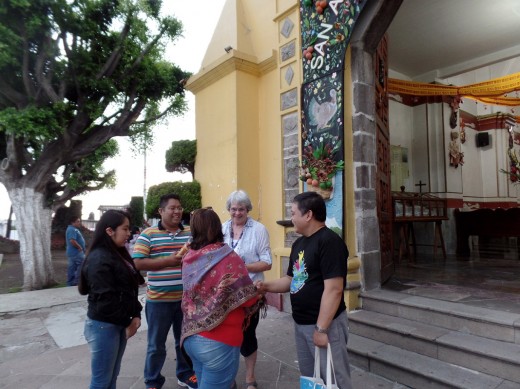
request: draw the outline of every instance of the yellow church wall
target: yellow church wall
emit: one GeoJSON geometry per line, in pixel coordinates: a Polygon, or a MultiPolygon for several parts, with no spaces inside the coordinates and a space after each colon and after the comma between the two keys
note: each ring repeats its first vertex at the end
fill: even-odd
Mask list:
{"type": "Polygon", "coordinates": [[[276,13],[275,8],[275,2],[271,1],[262,2],[254,1],[241,1],[237,11],[242,20],[238,28],[239,32],[238,37],[238,48],[241,50],[247,49],[259,59],[265,58],[269,56],[273,49],[273,42],[276,42],[276,38],[277,30],[273,18],[276,13]]]}
{"type": "MultiPolygon", "coordinates": [[[[282,141],[279,94],[278,71],[274,71],[264,75],[259,91],[259,103],[260,111],[258,135],[260,170],[260,177],[258,188],[260,193],[261,209],[259,220],[269,229],[271,249],[284,248],[285,228],[275,223],[279,220],[284,219],[284,206],[281,194],[283,190],[283,178],[282,141]]],[[[282,262],[273,258],[273,265],[271,271],[266,272],[266,279],[274,279],[279,277],[282,262]]]]}
{"type": "Polygon", "coordinates": [[[226,220],[228,215],[225,209],[225,202],[230,192],[236,188],[237,166],[236,140],[237,136],[236,105],[236,77],[233,73],[215,82],[211,87],[200,90],[196,96],[196,128],[197,154],[195,168],[195,179],[201,183],[201,187],[203,206],[212,206],[219,214],[222,220],[226,220]]]}
{"type": "Polygon", "coordinates": [[[237,164],[236,189],[242,189],[247,192],[253,204],[253,210],[249,213],[253,218],[258,219],[259,211],[261,213],[258,187],[260,182],[259,173],[259,162],[258,127],[259,116],[258,99],[258,88],[261,81],[258,77],[241,72],[236,72],[237,84],[237,151],[237,164]]]}
{"type": "MultiPolygon", "coordinates": [[[[283,227],[275,223],[284,218],[283,204],[279,194],[283,192],[282,176],[283,172],[281,151],[282,147],[282,136],[280,128],[280,104],[278,96],[280,92],[279,80],[277,71],[271,71],[259,77],[237,72],[238,87],[237,100],[238,143],[237,152],[237,188],[246,190],[250,196],[253,203],[252,217],[264,224],[269,231],[271,248],[284,247],[285,231],[283,227]]],[[[268,279],[273,273],[272,278],[278,277],[280,263],[275,261],[273,269],[265,275],[268,279]]]]}

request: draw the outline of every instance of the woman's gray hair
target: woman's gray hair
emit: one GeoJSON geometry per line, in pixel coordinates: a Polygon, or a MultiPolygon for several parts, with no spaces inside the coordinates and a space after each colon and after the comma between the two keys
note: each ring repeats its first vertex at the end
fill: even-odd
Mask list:
{"type": "Polygon", "coordinates": [[[245,206],[248,212],[252,210],[253,207],[250,199],[246,192],[242,190],[239,190],[232,192],[229,196],[226,202],[226,208],[229,213],[232,204],[237,204],[245,206]]]}

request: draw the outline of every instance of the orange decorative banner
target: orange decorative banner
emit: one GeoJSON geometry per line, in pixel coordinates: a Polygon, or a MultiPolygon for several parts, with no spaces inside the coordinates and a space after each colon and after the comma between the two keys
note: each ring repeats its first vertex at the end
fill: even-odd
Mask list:
{"type": "Polygon", "coordinates": [[[479,83],[463,86],[444,85],[401,80],[388,78],[388,93],[393,93],[417,96],[458,96],[479,101],[485,104],[507,106],[516,106],[520,105],[520,98],[505,97],[504,94],[520,90],[520,72],[502,77],[479,83]]]}

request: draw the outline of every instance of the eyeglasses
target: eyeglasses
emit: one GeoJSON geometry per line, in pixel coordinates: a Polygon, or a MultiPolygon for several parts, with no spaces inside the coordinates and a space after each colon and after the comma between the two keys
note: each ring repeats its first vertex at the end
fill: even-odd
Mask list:
{"type": "Polygon", "coordinates": [[[207,210],[212,210],[214,209],[210,206],[206,207],[194,210],[190,212],[190,216],[194,215],[196,213],[201,212],[207,210]]]}
{"type": "Polygon", "coordinates": [[[168,207],[167,210],[175,212],[175,211],[179,212],[183,212],[183,207],[179,206],[174,206],[172,207],[168,207]]]}
{"type": "Polygon", "coordinates": [[[234,213],[241,212],[239,213],[247,212],[247,209],[245,208],[235,208],[233,207],[232,209],[231,207],[229,211],[232,213],[234,213]]]}

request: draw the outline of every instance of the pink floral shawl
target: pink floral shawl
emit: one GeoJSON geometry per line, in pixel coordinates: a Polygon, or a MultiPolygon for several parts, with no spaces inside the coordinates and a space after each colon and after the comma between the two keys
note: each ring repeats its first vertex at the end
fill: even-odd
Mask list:
{"type": "MultiPolygon", "coordinates": [[[[182,274],[183,284],[182,310],[184,314],[181,337],[181,344],[185,338],[203,331],[210,331],[223,322],[229,313],[258,294],[249,276],[242,259],[227,244],[217,243],[208,245],[198,250],[190,250],[183,260],[182,274]]],[[[259,309],[259,303],[246,309],[246,319],[259,309]]]]}

